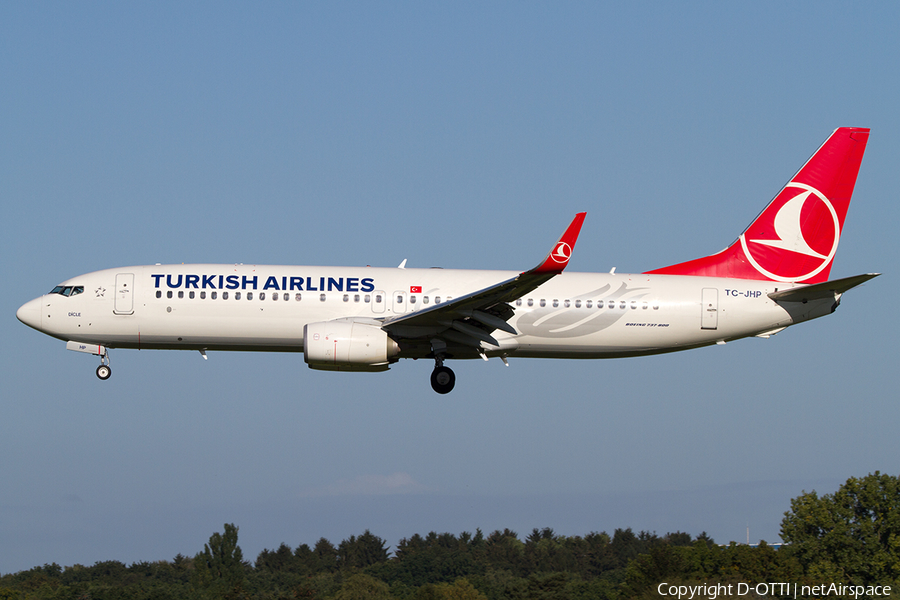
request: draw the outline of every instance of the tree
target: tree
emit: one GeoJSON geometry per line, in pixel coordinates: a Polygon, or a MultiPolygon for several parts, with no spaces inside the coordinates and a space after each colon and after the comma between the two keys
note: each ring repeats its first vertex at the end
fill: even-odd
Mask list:
{"type": "Polygon", "coordinates": [[[419,588],[414,596],[415,600],[487,600],[487,597],[476,589],[466,578],[461,578],[451,583],[446,582],[434,584],[427,584],[419,588]]]}
{"type": "Polygon", "coordinates": [[[781,529],[781,538],[790,545],[790,550],[799,560],[808,575],[815,578],[832,578],[856,585],[900,583],[900,478],[876,472],[862,478],[851,478],[834,493],[819,497],[815,491],[804,493],[791,501],[791,510],[785,513],[781,529]]]}
{"type": "Polygon", "coordinates": [[[359,573],[347,578],[340,588],[335,596],[335,600],[391,600],[390,587],[385,583],[366,574],[359,573]]]}
{"type": "Polygon", "coordinates": [[[287,544],[282,543],[277,550],[273,551],[265,549],[259,553],[255,564],[255,568],[261,571],[278,572],[282,571],[289,572],[296,571],[298,566],[299,561],[291,549],[287,544]]]}
{"type": "Polygon", "coordinates": [[[502,532],[497,530],[490,534],[485,543],[486,562],[492,568],[506,570],[519,574],[523,568],[524,544],[518,540],[517,533],[506,528],[502,532]]]}
{"type": "Polygon", "coordinates": [[[323,537],[316,542],[313,551],[313,555],[315,562],[315,572],[325,571],[330,572],[336,571],[338,566],[338,557],[337,550],[330,541],[323,537]]]}
{"type": "Polygon", "coordinates": [[[214,533],[210,538],[203,551],[197,554],[194,559],[195,573],[195,587],[202,593],[210,597],[221,598],[239,598],[243,593],[245,567],[241,550],[237,543],[238,537],[238,527],[232,524],[224,524],[225,534],[214,533]]]}
{"type": "Polygon", "coordinates": [[[373,534],[368,529],[358,537],[352,535],[349,539],[342,541],[337,550],[338,563],[342,569],[351,568],[364,568],[388,560],[388,554],[385,541],[373,534]]]}

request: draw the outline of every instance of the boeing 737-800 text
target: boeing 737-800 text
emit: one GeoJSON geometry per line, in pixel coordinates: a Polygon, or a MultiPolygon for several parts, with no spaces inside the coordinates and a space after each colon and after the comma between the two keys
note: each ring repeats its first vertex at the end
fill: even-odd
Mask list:
{"type": "Polygon", "coordinates": [[[17,318],[30,327],[67,342],[67,348],[100,356],[97,376],[105,381],[111,374],[108,351],[112,348],[176,349],[200,351],[279,351],[302,352],[309,368],[336,371],[383,371],[402,358],[433,358],[432,387],[440,394],[454,389],[455,375],[444,363],[449,359],[526,357],[539,358],[610,358],[657,354],[722,343],[751,336],[767,337],[789,326],[834,312],[846,291],[878,275],[871,273],[829,281],[829,276],[870,129],[844,127],[836,130],[730,247],[716,254],[640,274],[564,273],[586,214],[578,214],[538,267],[522,272],[432,269],[393,268],[190,264],[140,266],[103,270],[72,278],[19,308],[17,318]]]}

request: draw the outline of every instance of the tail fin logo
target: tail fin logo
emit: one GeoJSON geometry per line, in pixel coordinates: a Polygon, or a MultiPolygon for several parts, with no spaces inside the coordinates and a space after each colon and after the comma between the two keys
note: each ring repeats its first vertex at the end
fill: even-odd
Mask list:
{"type": "Polygon", "coordinates": [[[550,256],[553,261],[559,264],[566,264],[569,260],[571,256],[572,250],[571,246],[565,242],[559,242],[550,256]]]}
{"type": "Polygon", "coordinates": [[[769,207],[739,238],[745,255],[753,267],[767,278],[778,281],[802,281],[815,276],[827,267],[835,255],[840,237],[840,224],[836,210],[828,198],[811,186],[796,182],[790,182],[769,207]],[[774,213],[769,219],[767,213],[774,213]]]}

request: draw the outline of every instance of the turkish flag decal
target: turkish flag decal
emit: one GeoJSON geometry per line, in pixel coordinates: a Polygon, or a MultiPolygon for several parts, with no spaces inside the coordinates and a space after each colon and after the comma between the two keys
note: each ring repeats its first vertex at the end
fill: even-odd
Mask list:
{"type": "Polygon", "coordinates": [[[422,293],[422,287],[420,286],[410,286],[410,293],[422,293]]]}

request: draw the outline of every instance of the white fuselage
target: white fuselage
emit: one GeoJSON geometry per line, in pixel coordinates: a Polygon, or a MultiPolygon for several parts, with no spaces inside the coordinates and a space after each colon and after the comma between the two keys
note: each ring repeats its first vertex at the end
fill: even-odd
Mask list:
{"type": "MultiPolygon", "coordinates": [[[[302,351],[305,324],[347,318],[378,320],[423,309],[517,276],[516,272],[471,270],[192,264],[127,267],[94,272],[63,282],[62,286],[84,287],[75,295],[47,294],[25,305],[19,314],[31,315],[29,325],[59,339],[116,348],[259,351],[302,351]]],[[[834,298],[784,306],[768,298],[767,293],[790,288],[795,284],[752,280],[666,275],[562,273],[511,304],[515,314],[508,321],[518,334],[497,330],[492,333],[501,346],[484,348],[487,355],[557,358],[607,358],[668,352],[774,332],[792,324],[830,313],[835,303],[834,298]]],[[[401,350],[399,358],[422,358],[428,349],[413,345],[401,350]]],[[[474,352],[456,358],[474,358],[480,355],[474,352]]]]}

